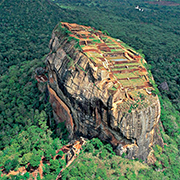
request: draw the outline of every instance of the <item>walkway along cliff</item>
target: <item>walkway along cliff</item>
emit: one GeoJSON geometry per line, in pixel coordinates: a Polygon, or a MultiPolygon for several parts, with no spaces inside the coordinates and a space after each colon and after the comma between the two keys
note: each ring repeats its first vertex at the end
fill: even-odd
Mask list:
{"type": "Polygon", "coordinates": [[[117,154],[121,155],[126,152],[126,157],[131,158],[138,158],[146,161],[154,144],[164,145],[159,134],[158,124],[160,116],[160,103],[157,95],[153,93],[153,86],[154,80],[145,68],[146,62],[141,55],[140,55],[121,41],[108,36],[104,33],[93,28],[75,24],[63,23],[59,23],[53,31],[49,46],[50,52],[47,57],[48,79],[48,87],[50,95],[50,103],[52,104],[54,116],[57,123],[65,121],[67,129],[70,134],[69,138],[73,139],[80,135],[88,138],[97,137],[112,144],[117,154]]]}

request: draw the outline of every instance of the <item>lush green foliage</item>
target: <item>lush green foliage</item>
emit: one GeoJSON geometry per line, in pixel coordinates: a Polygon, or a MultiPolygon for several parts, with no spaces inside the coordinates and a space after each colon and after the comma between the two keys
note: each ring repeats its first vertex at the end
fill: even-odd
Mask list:
{"type": "Polygon", "coordinates": [[[14,65],[9,68],[7,74],[1,76],[0,85],[1,89],[0,96],[0,112],[1,110],[0,119],[0,128],[1,126],[0,137],[1,141],[0,148],[2,148],[6,145],[10,143],[9,139],[11,139],[13,135],[17,134],[23,129],[30,126],[32,124],[37,124],[37,120],[35,117],[35,113],[34,109],[38,109],[41,110],[45,109],[45,105],[43,101],[39,101],[39,96],[40,94],[37,88],[37,83],[34,77],[34,73],[33,71],[37,64],[41,64],[36,59],[32,61],[28,61],[21,63],[21,67],[14,65]]]}
{"type": "MultiPolygon", "coordinates": [[[[56,150],[60,149],[62,146],[62,144],[59,138],[53,139],[51,136],[52,132],[48,127],[46,124],[47,118],[46,120],[47,114],[43,111],[40,113],[36,111],[36,118],[38,122],[39,127],[32,125],[26,130],[22,131],[10,141],[10,145],[6,145],[6,147],[1,151],[0,152],[0,163],[7,173],[11,170],[17,170],[19,167],[24,166],[26,167],[29,162],[30,166],[26,168],[36,168],[39,166],[41,158],[44,157],[47,161],[48,162],[49,160],[50,166],[48,163],[45,167],[46,171],[44,171],[44,177],[49,176],[50,173],[55,174],[56,174],[56,177],[60,171],[60,170],[65,164],[63,160],[61,159],[57,160],[53,160],[53,158],[56,154],[56,150]]],[[[64,154],[61,154],[61,158],[62,156],[64,154]]]]}
{"type": "MultiPolygon", "coordinates": [[[[93,139],[86,144],[82,152],[72,165],[67,168],[63,173],[63,179],[150,179],[164,179],[168,180],[173,179],[179,179],[180,170],[178,165],[180,150],[180,89],[180,35],[180,11],[179,7],[161,6],[148,4],[140,0],[111,0],[52,0],[58,3],[58,6],[46,0],[28,0],[24,1],[16,0],[1,0],[0,5],[0,74],[1,72],[0,84],[0,167],[4,167],[4,171],[7,173],[11,170],[16,170],[20,167],[30,163],[31,167],[36,168],[39,164],[43,155],[50,164],[44,164],[44,179],[48,180],[55,179],[61,168],[65,165],[64,161],[59,159],[53,160],[52,158],[55,154],[55,150],[59,149],[66,142],[67,132],[64,127],[64,124],[60,124],[56,127],[52,117],[51,107],[47,102],[49,98],[39,92],[37,87],[37,83],[34,77],[34,71],[36,67],[43,67],[44,55],[48,53],[48,43],[54,26],[60,21],[65,21],[88,25],[104,31],[105,33],[122,40],[129,45],[137,49],[139,53],[144,53],[146,59],[151,66],[151,70],[158,86],[165,81],[169,84],[169,91],[160,89],[161,97],[162,112],[161,119],[163,123],[163,127],[161,131],[164,141],[167,145],[163,148],[155,146],[155,155],[158,161],[151,167],[134,160],[129,160],[115,156],[111,146],[103,143],[97,139],[93,139]],[[140,11],[135,9],[138,4],[145,11],[140,11]],[[61,141],[56,137],[62,137],[61,141]]],[[[29,179],[30,173],[26,173],[22,176],[18,175],[11,178],[13,179],[29,179]]],[[[0,179],[7,179],[5,176],[0,179]]],[[[180,4],[179,0],[175,1],[180,4]]]]}
{"type": "Polygon", "coordinates": [[[73,164],[63,171],[62,176],[62,180],[71,179],[110,179],[114,179],[143,180],[147,179],[149,180],[166,179],[170,180],[171,179],[178,179],[180,171],[179,162],[180,158],[179,156],[176,142],[172,140],[169,136],[162,132],[164,141],[165,143],[169,143],[163,149],[158,145],[154,147],[154,153],[157,160],[155,164],[151,166],[147,166],[147,165],[136,160],[128,160],[124,158],[115,155],[112,148],[109,144],[104,144],[98,139],[93,139],[89,141],[85,144],[81,153],[77,159],[73,163],[73,164]]]}
{"type": "MultiPolygon", "coordinates": [[[[14,1],[10,0],[0,2],[0,17],[1,21],[0,26],[0,66],[1,64],[0,71],[1,75],[0,82],[0,135],[0,161],[1,167],[5,167],[5,172],[7,173],[11,170],[16,170],[22,166],[26,166],[29,162],[32,168],[36,168],[39,164],[42,156],[45,156],[46,159],[50,161],[55,154],[55,150],[59,149],[65,141],[65,138],[62,143],[61,141],[55,137],[63,136],[66,132],[64,128],[62,132],[60,127],[58,127],[58,133],[52,116],[51,106],[49,106],[47,93],[40,93],[37,82],[35,79],[35,69],[38,67],[45,67],[44,61],[46,57],[42,57],[49,52],[48,45],[51,34],[54,27],[60,20],[59,18],[66,14],[63,10],[45,0],[38,1],[34,0],[22,1],[14,1]]],[[[50,180],[52,179],[51,172],[55,175],[54,170],[55,165],[50,164],[49,171],[44,173],[44,176],[48,175],[50,180]]],[[[16,179],[27,179],[29,175],[27,172],[24,176],[17,176],[16,179]]],[[[59,166],[64,163],[59,161],[59,166]]],[[[55,177],[58,173],[57,171],[55,177]]]]}
{"type": "Polygon", "coordinates": [[[137,161],[128,160],[121,157],[115,155],[112,148],[109,144],[105,144],[103,143],[98,139],[92,139],[85,144],[81,153],[77,159],[73,162],[73,164],[63,171],[62,175],[62,179],[64,180],[69,179],[97,179],[95,180],[102,179],[113,179],[136,179],[136,177],[138,173],[138,171],[145,169],[149,169],[148,166],[141,163],[137,161]]]}

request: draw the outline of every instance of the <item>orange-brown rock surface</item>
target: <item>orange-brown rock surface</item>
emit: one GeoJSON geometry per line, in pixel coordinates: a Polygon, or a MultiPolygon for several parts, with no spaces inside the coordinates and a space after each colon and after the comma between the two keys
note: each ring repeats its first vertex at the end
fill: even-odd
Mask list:
{"type": "Polygon", "coordinates": [[[50,101],[52,105],[55,118],[59,122],[65,121],[67,129],[70,133],[70,139],[81,135],[88,138],[97,137],[112,144],[117,154],[121,155],[124,151],[128,158],[139,158],[146,160],[149,153],[154,143],[162,144],[162,139],[157,135],[158,123],[160,116],[160,105],[158,97],[152,92],[154,89],[152,85],[154,83],[153,79],[146,69],[146,62],[141,55],[137,53],[118,39],[112,38],[93,28],[75,24],[61,23],[56,26],[54,30],[49,44],[50,52],[47,57],[48,79],[48,87],[50,95],[50,101]]]}

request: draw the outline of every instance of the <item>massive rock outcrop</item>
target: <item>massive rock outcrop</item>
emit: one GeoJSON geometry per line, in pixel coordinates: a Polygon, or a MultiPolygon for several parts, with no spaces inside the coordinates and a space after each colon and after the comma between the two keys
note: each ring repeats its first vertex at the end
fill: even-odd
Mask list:
{"type": "Polygon", "coordinates": [[[81,135],[88,138],[97,137],[112,144],[117,154],[121,155],[124,151],[128,158],[139,158],[146,160],[153,144],[157,143],[163,143],[157,133],[158,129],[158,123],[160,116],[160,103],[157,95],[153,93],[153,79],[150,73],[145,69],[146,63],[142,56],[137,53],[131,48],[118,39],[112,38],[93,28],[75,24],[61,23],[55,27],[49,44],[50,52],[47,57],[48,77],[48,87],[50,94],[50,100],[57,123],[65,121],[68,130],[70,134],[70,138],[74,138],[81,135]]]}

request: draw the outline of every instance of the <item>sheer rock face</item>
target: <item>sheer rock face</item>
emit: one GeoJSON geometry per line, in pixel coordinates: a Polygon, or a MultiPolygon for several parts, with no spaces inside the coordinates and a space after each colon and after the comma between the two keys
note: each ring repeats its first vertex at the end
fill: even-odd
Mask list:
{"type": "Polygon", "coordinates": [[[128,158],[138,158],[146,160],[153,144],[157,142],[162,145],[163,143],[157,132],[160,113],[160,104],[157,96],[150,91],[154,90],[152,86],[153,82],[152,76],[150,79],[145,67],[146,61],[137,53],[121,41],[110,37],[90,27],[81,26],[76,24],[61,23],[55,27],[49,44],[50,52],[47,57],[48,79],[48,87],[50,95],[50,103],[52,104],[54,115],[58,122],[66,121],[66,126],[70,134],[70,139],[82,135],[89,138],[97,137],[112,144],[117,154],[122,155],[123,152],[126,153],[128,158]]]}

